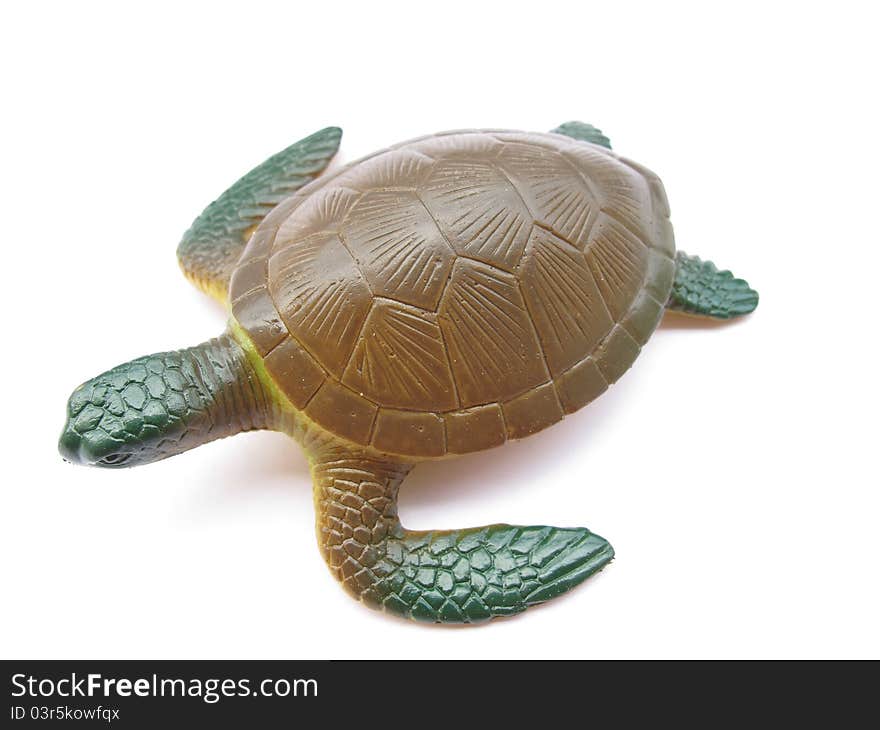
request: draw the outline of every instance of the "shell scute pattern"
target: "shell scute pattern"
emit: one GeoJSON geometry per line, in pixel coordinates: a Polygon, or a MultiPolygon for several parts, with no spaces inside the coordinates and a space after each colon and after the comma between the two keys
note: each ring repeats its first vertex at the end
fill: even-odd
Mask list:
{"type": "Polygon", "coordinates": [[[511,398],[549,379],[546,367],[536,333],[514,276],[477,261],[458,259],[439,311],[439,319],[458,389],[461,407],[465,408],[490,402],[498,402],[511,398]]]}
{"type": "Polygon", "coordinates": [[[268,261],[269,291],[287,328],[329,372],[339,372],[345,365],[371,307],[373,295],[363,275],[336,233],[320,233],[299,241],[297,245],[278,250],[268,261]]]}
{"type": "Polygon", "coordinates": [[[361,269],[375,294],[431,310],[436,307],[455,257],[454,252],[445,239],[437,234],[437,225],[414,191],[402,190],[379,190],[366,193],[352,208],[342,225],[341,231],[344,242],[361,269]]]}
{"type": "Polygon", "coordinates": [[[442,412],[455,409],[457,399],[447,356],[443,346],[443,340],[434,314],[390,300],[377,300],[366,322],[357,345],[342,378],[344,384],[374,401],[393,408],[442,412]]]}
{"type": "Polygon", "coordinates": [[[648,256],[648,249],[640,239],[615,219],[602,214],[598,219],[593,229],[587,246],[586,259],[602,298],[615,321],[618,321],[629,308],[643,285],[648,256]]]}
{"type": "Polygon", "coordinates": [[[516,188],[498,167],[489,161],[445,160],[437,163],[422,192],[426,207],[433,212],[443,234],[459,255],[479,260],[509,272],[514,271],[527,242],[534,219],[516,188]]]}
{"type": "Polygon", "coordinates": [[[233,313],[252,336],[263,339],[268,369],[298,408],[334,434],[385,453],[424,458],[481,449],[540,430],[598,396],[627,369],[655,327],[672,283],[672,234],[662,185],[651,172],[618,158],[608,150],[557,135],[498,132],[461,132],[431,136],[390,149],[312,183],[268,217],[245,252],[231,287],[233,313]],[[296,379],[286,353],[306,366],[307,377],[296,379]]]}
{"type": "Polygon", "coordinates": [[[355,190],[341,186],[336,186],[304,198],[298,206],[298,215],[288,217],[278,229],[277,238],[284,240],[304,239],[312,235],[334,230],[336,222],[345,217],[353,206],[359,201],[363,194],[355,190]]]}
{"type": "Polygon", "coordinates": [[[416,150],[400,150],[394,154],[379,154],[350,169],[341,175],[337,184],[349,186],[354,189],[364,192],[391,188],[416,190],[433,167],[434,159],[416,150]]]}
{"type": "Polygon", "coordinates": [[[584,354],[593,350],[613,325],[613,320],[585,257],[572,245],[551,232],[536,226],[521,265],[521,287],[541,340],[548,365],[553,375],[557,376],[582,359],[584,354]]]}
{"type": "Polygon", "coordinates": [[[582,249],[586,245],[588,234],[598,212],[597,197],[586,180],[573,165],[564,161],[558,153],[532,144],[512,143],[505,146],[502,156],[504,168],[511,179],[518,183],[536,220],[573,245],[582,249]]]}

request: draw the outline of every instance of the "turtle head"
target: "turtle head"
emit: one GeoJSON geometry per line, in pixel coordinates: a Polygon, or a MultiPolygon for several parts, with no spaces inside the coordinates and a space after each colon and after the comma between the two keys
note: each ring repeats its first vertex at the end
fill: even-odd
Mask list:
{"type": "Polygon", "coordinates": [[[265,427],[267,410],[265,395],[241,348],[230,336],[226,335],[193,348],[141,357],[107,371],[76,388],[68,400],[66,422],[58,445],[64,459],[74,463],[105,467],[128,467],[160,460],[215,439],[245,430],[265,427]]]}
{"type": "Polygon", "coordinates": [[[64,459],[73,463],[104,467],[125,467],[154,461],[175,452],[172,447],[185,435],[187,408],[185,390],[174,390],[175,379],[164,365],[163,354],[152,358],[142,358],[119,366],[99,375],[76,388],[68,400],[66,421],[59,443],[59,449],[64,459]]]}

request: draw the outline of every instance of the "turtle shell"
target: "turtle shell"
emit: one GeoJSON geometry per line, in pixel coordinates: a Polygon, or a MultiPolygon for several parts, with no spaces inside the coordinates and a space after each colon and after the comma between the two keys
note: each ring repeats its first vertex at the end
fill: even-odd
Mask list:
{"type": "Polygon", "coordinates": [[[429,458],[484,449],[539,431],[592,401],[627,370],[658,323],[673,282],[674,244],[665,194],[657,176],[601,147],[559,135],[498,131],[464,131],[421,138],[372,155],[312,183],[274,209],[255,231],[232,277],[229,289],[233,315],[264,358],[267,370],[294,406],[317,424],[347,441],[404,457],[429,458]]]}

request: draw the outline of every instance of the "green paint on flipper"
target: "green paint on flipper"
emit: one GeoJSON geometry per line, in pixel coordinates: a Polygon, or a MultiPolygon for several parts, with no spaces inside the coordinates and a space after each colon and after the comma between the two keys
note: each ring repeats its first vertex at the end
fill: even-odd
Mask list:
{"type": "Polygon", "coordinates": [[[577,121],[571,121],[563,124],[552,130],[551,133],[561,134],[579,140],[602,146],[611,149],[611,144],[609,138],[602,133],[599,129],[589,124],[577,121]]]}
{"type": "Polygon", "coordinates": [[[226,290],[231,272],[243,251],[250,233],[277,204],[317,177],[324,169],[337,151],[342,133],[339,127],[327,127],[297,142],[271,157],[241,178],[205,209],[184,235],[178,247],[177,254],[183,271],[197,286],[221,301],[225,298],[226,290]]]}
{"type": "Polygon", "coordinates": [[[730,271],[720,270],[710,261],[702,261],[699,257],[691,256],[679,251],[676,255],[676,268],[673,286],[667,308],[689,314],[719,319],[728,319],[748,314],[756,309],[759,299],[758,293],[743,279],[735,278],[730,271]]]}

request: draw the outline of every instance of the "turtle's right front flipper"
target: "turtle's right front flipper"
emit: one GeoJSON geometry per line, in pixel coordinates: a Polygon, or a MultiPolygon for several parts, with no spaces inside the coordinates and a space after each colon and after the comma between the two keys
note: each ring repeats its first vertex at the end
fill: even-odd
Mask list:
{"type": "Polygon", "coordinates": [[[361,454],[335,448],[313,460],[319,546],[331,570],[351,594],[369,606],[408,618],[439,623],[475,623],[499,616],[509,616],[564,593],[607,565],[615,553],[607,541],[583,528],[527,527],[498,524],[484,527],[449,531],[409,531],[402,527],[397,515],[397,490],[413,465],[377,460],[361,454]]]}
{"type": "Polygon", "coordinates": [[[224,301],[231,273],[243,250],[252,231],[273,207],[319,175],[323,171],[338,149],[342,133],[338,127],[327,127],[299,141],[271,157],[240,179],[202,212],[185,234],[178,247],[178,258],[185,275],[201,289],[218,300],[224,301]]]}

